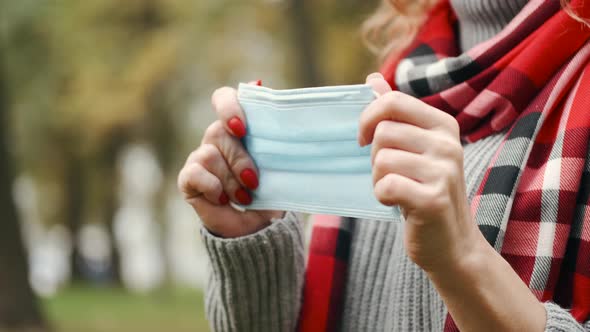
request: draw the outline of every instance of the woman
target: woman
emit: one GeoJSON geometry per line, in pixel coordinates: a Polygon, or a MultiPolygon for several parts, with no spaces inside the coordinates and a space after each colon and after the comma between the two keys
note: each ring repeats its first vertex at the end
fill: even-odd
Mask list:
{"type": "Polygon", "coordinates": [[[590,331],[590,222],[587,215],[590,119],[586,114],[587,96],[580,92],[590,85],[588,30],[583,22],[590,9],[583,1],[499,0],[445,0],[437,1],[386,1],[368,23],[371,38],[385,41],[387,58],[381,73],[368,75],[367,82],[380,96],[363,113],[360,120],[359,145],[371,144],[375,196],[384,204],[401,206],[400,222],[358,220],[347,224],[351,236],[344,285],[339,291],[340,282],[322,283],[322,271],[339,271],[337,261],[317,249],[330,239],[318,235],[320,226],[315,227],[307,276],[300,216],[290,212],[264,211],[237,212],[228,205],[230,200],[247,205],[252,201],[248,191],[258,188],[257,169],[238,139],[246,135],[246,123],[234,89],[221,88],[211,97],[219,118],[206,132],[201,146],[191,154],[179,177],[179,187],[204,223],[202,234],[212,263],[213,271],[206,297],[208,318],[214,331],[253,331],[330,330],[361,331],[453,331],[590,331]],[[413,42],[406,36],[418,34],[413,42]]]}

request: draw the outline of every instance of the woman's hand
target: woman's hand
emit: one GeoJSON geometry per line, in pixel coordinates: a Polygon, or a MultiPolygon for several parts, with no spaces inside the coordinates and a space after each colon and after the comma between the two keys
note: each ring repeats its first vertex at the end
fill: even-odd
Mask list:
{"type": "Polygon", "coordinates": [[[460,142],[458,125],[453,117],[410,96],[392,90],[380,74],[371,74],[366,82],[382,95],[363,112],[360,122],[359,142],[362,146],[372,142],[374,189],[376,197],[385,205],[401,205],[406,219],[405,238],[405,248],[410,258],[425,271],[445,303],[460,331],[543,331],[546,320],[546,310],[508,263],[487,242],[472,219],[467,199],[463,174],[463,152],[460,142]]]}
{"type": "Polygon", "coordinates": [[[269,211],[256,211],[238,212],[229,205],[230,200],[240,204],[247,205],[251,203],[252,199],[248,190],[255,190],[258,186],[258,175],[255,165],[239,139],[246,135],[245,116],[238,102],[236,89],[226,87],[216,90],[212,97],[212,104],[217,114],[219,119],[207,128],[200,147],[190,154],[185,165],[178,176],[178,187],[184,195],[186,201],[193,207],[208,230],[221,237],[232,238],[252,234],[269,225],[272,218],[281,218],[285,212],[269,211]]]}
{"type": "Polygon", "coordinates": [[[382,95],[363,112],[360,121],[359,143],[363,146],[372,143],[372,158],[374,191],[378,200],[385,205],[400,205],[406,219],[405,246],[410,259],[427,271],[455,266],[468,256],[483,238],[472,220],[467,198],[463,173],[463,150],[460,141],[458,124],[452,116],[428,105],[415,98],[392,90],[380,74],[370,74],[366,82],[382,95]]]}

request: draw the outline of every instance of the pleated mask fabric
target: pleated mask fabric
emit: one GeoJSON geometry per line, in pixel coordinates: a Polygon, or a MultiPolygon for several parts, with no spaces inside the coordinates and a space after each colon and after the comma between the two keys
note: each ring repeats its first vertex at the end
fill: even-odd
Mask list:
{"type": "Polygon", "coordinates": [[[258,189],[253,192],[253,203],[245,208],[256,210],[284,210],[315,214],[324,214],[367,219],[394,220],[394,208],[386,206],[377,201],[373,192],[371,165],[371,146],[360,148],[357,139],[360,113],[376,98],[375,93],[369,85],[352,85],[283,90],[278,90],[241,83],[238,90],[239,102],[245,113],[247,125],[247,134],[243,139],[244,145],[258,167],[260,176],[258,189]]]}

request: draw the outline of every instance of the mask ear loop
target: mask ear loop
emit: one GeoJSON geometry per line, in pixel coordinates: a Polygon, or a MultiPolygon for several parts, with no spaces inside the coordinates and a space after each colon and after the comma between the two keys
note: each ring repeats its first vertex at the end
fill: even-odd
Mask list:
{"type": "Polygon", "coordinates": [[[232,201],[230,201],[229,204],[233,209],[239,212],[243,213],[247,211],[248,210],[244,207],[237,204],[232,201]]]}

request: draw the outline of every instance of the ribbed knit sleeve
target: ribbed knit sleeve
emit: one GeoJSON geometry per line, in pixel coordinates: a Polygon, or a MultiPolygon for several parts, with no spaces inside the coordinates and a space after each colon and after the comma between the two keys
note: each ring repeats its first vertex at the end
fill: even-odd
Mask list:
{"type": "Polygon", "coordinates": [[[583,324],[578,323],[574,317],[568,311],[553,303],[547,302],[545,306],[547,314],[547,321],[545,331],[550,332],[586,332],[590,331],[590,322],[586,322],[583,324]]]}
{"type": "Polygon", "coordinates": [[[274,221],[270,226],[259,232],[242,238],[230,239],[217,238],[202,228],[201,234],[210,259],[212,269],[206,293],[206,312],[212,331],[238,331],[242,332],[255,331],[295,331],[301,305],[305,263],[302,224],[300,215],[288,212],[283,219],[274,221]]]}

